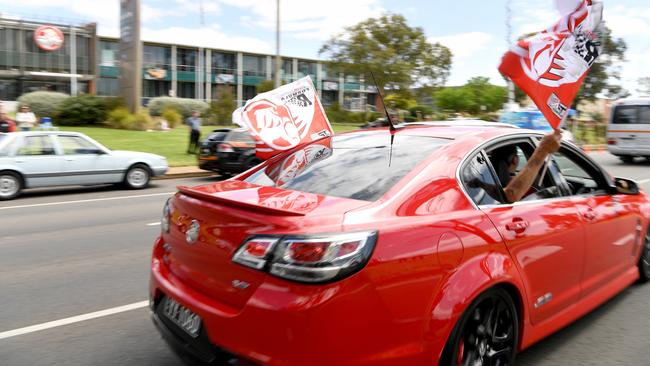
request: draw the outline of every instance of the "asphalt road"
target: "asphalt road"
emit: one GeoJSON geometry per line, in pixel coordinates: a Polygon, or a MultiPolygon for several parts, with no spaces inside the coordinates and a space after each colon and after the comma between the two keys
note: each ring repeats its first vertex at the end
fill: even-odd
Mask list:
{"type": "MultiPolygon", "coordinates": [[[[194,185],[214,181],[213,177],[155,181],[152,188],[141,191],[115,190],[111,187],[46,190],[28,192],[18,200],[0,203],[0,366],[77,365],[181,365],[157,334],[149,318],[149,311],[142,301],[146,300],[151,243],[159,230],[159,219],[164,201],[174,192],[177,185],[194,185]],[[111,315],[4,338],[3,332],[131,304],[134,309],[111,315]]],[[[585,317],[519,355],[519,365],[650,365],[650,315],[650,285],[635,285],[585,317]]],[[[592,155],[613,174],[638,180],[644,189],[650,190],[650,163],[622,164],[605,152],[592,155]]]]}

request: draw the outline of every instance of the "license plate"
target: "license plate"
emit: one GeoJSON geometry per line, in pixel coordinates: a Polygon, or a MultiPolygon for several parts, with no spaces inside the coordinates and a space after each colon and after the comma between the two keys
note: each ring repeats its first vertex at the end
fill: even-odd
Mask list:
{"type": "Polygon", "coordinates": [[[180,304],[176,301],[168,297],[165,297],[161,306],[163,306],[163,315],[169,319],[194,338],[198,337],[201,325],[201,318],[190,310],[180,304]]]}

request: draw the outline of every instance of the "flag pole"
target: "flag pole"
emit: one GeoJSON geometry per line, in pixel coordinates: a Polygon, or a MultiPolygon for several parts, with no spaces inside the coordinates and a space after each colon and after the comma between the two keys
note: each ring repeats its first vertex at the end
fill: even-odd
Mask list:
{"type": "MultiPolygon", "coordinates": [[[[540,179],[537,186],[541,186],[543,184],[543,180],[546,173],[552,157],[552,154],[550,154],[545,158],[545,162],[544,165],[540,179]]],[[[567,111],[564,115],[558,127],[564,125],[569,113],[569,109],[567,109],[567,111]]]]}

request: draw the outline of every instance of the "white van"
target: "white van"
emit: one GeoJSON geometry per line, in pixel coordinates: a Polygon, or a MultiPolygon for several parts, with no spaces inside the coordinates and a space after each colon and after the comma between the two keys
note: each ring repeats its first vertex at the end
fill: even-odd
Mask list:
{"type": "Polygon", "coordinates": [[[607,128],[607,139],[608,151],[612,154],[617,156],[624,162],[629,163],[633,161],[635,157],[645,157],[650,159],[650,97],[634,99],[624,99],[614,103],[607,128]]]}

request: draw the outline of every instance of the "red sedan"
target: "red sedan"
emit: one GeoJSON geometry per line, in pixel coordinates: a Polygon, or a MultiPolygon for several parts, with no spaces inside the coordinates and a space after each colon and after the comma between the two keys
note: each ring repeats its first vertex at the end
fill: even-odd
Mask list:
{"type": "Polygon", "coordinates": [[[295,366],[370,365],[513,365],[516,353],[579,318],[636,281],[650,279],[650,239],[648,232],[650,202],[633,181],[612,178],[577,147],[566,142],[521,202],[504,204],[502,185],[504,150],[517,155],[521,169],[533,152],[540,135],[532,131],[485,125],[464,126],[448,124],[410,126],[397,131],[391,153],[388,130],[373,130],[343,134],[275,157],[232,180],[191,188],[183,187],[165,204],[161,235],[154,245],[149,299],[155,324],[171,346],[192,363],[295,366]]]}

